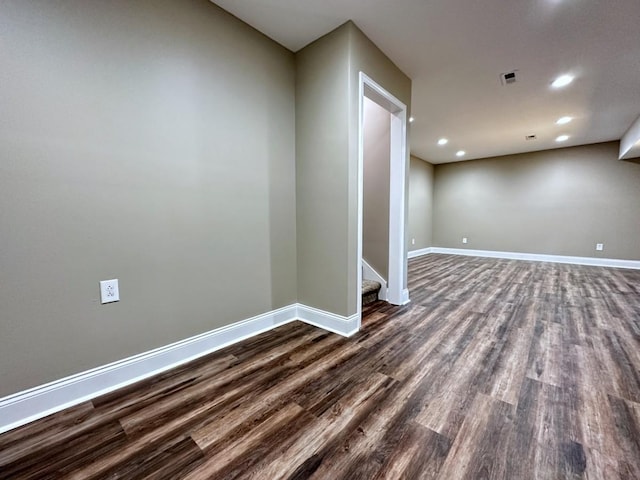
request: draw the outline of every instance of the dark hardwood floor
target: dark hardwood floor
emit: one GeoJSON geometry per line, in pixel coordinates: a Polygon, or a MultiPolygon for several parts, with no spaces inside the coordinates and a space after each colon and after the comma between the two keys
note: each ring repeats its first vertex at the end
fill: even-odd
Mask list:
{"type": "Polygon", "coordinates": [[[123,390],[109,394],[0,436],[0,478],[265,479],[568,479],[640,479],[640,271],[438,255],[432,255],[409,261],[411,304],[398,308],[378,301],[366,307],[362,330],[349,340],[297,322],[289,324],[123,390]]]}

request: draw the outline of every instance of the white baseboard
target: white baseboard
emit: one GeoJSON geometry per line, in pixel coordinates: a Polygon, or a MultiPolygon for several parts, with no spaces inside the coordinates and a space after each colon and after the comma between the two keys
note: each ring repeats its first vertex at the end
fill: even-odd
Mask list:
{"type": "Polygon", "coordinates": [[[381,288],[378,294],[378,299],[386,301],[388,300],[387,289],[387,281],[374,269],[366,262],[363,257],[362,261],[363,273],[363,278],[368,280],[375,281],[381,284],[381,288]]]}
{"type": "Polygon", "coordinates": [[[0,434],[30,422],[118,389],[173,368],[230,345],[293,321],[299,320],[344,336],[351,336],[359,330],[360,318],[357,314],[347,318],[317,309],[295,304],[260,315],[140,354],[23,391],[0,399],[0,434]]]}
{"type": "Polygon", "coordinates": [[[410,251],[408,253],[408,257],[409,259],[414,258],[432,253],[433,248],[432,247],[428,247],[426,248],[410,251]]]}
{"type": "Polygon", "coordinates": [[[347,337],[351,336],[360,330],[361,317],[357,313],[348,317],[341,316],[303,305],[298,304],[297,309],[297,313],[298,319],[304,322],[347,337]]]}
{"type": "Polygon", "coordinates": [[[400,304],[404,305],[408,304],[410,301],[409,296],[409,292],[408,288],[404,288],[402,292],[402,303],[400,304]]]}
{"type": "Polygon", "coordinates": [[[609,259],[605,258],[552,255],[511,252],[480,250],[432,247],[428,253],[445,254],[506,259],[523,260],[545,262],[608,267],[634,269],[640,269],[640,261],[632,260],[609,259]]]}

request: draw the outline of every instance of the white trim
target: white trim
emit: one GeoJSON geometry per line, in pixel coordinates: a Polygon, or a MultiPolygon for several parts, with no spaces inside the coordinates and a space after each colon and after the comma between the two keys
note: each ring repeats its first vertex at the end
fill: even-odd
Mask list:
{"type": "Polygon", "coordinates": [[[407,258],[405,252],[405,212],[406,148],[406,106],[403,105],[400,113],[391,115],[390,193],[389,200],[389,272],[387,297],[390,303],[402,305],[408,302],[408,297],[405,302],[404,288],[406,284],[407,270],[407,258]]]}
{"type": "Polygon", "coordinates": [[[300,320],[307,323],[344,336],[350,336],[357,332],[360,326],[360,318],[357,314],[347,318],[298,304],[294,304],[146,352],[17,393],[0,399],[0,434],[30,422],[171,369],[230,345],[296,320],[300,320]]]}
{"type": "Polygon", "coordinates": [[[407,288],[405,288],[404,290],[403,288],[401,300],[402,301],[401,305],[405,305],[409,303],[410,303],[409,293],[409,289],[407,288]]]}
{"type": "Polygon", "coordinates": [[[378,299],[381,300],[387,301],[387,283],[385,279],[362,258],[362,277],[365,279],[375,281],[381,284],[381,288],[378,294],[378,299]]]}
{"type": "Polygon", "coordinates": [[[523,260],[545,262],[607,267],[634,269],[640,269],[640,261],[602,258],[554,255],[510,252],[479,250],[433,247],[429,253],[493,258],[523,260]]]}
{"type": "Polygon", "coordinates": [[[363,248],[363,209],[364,187],[364,124],[364,83],[362,79],[362,73],[360,73],[359,82],[358,105],[358,155],[357,204],[357,251],[356,256],[357,262],[356,309],[356,313],[361,320],[362,314],[362,270],[363,248]]]}
{"type": "Polygon", "coordinates": [[[419,249],[411,251],[408,252],[408,257],[409,259],[414,258],[432,253],[433,253],[433,248],[431,247],[426,247],[428,248],[419,249]]]}
{"type": "Polygon", "coordinates": [[[304,322],[344,336],[349,337],[358,332],[360,328],[360,322],[361,316],[357,313],[349,317],[345,317],[321,310],[303,305],[297,304],[297,318],[304,322]]]}
{"type": "Polygon", "coordinates": [[[619,152],[619,160],[626,160],[640,157],[640,115],[639,117],[634,121],[626,132],[622,137],[620,141],[619,152]]]}
{"type": "Polygon", "coordinates": [[[407,276],[407,258],[405,254],[405,193],[407,150],[407,109],[406,105],[386,90],[363,72],[359,72],[359,79],[358,168],[358,202],[357,291],[357,315],[361,318],[362,266],[362,230],[363,218],[364,136],[364,97],[370,98],[391,113],[390,187],[389,220],[389,271],[386,296],[388,301],[393,304],[402,305],[405,301],[405,288],[407,276]]]}

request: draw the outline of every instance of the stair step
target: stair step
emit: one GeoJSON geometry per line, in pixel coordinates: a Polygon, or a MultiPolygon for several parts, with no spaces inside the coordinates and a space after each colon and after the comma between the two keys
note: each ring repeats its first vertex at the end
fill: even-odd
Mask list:
{"type": "Polygon", "coordinates": [[[362,304],[363,306],[378,300],[378,294],[381,288],[381,284],[379,282],[363,279],[362,286],[362,304]]]}

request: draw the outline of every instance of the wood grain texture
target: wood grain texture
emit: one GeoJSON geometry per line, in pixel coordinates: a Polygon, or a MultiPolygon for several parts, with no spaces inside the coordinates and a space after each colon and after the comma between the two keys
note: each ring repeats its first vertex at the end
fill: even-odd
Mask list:
{"type": "Polygon", "coordinates": [[[376,301],[363,309],[363,329],[349,340],[296,321],[157,376],[0,435],[0,478],[5,479],[182,479],[388,479],[640,479],[640,271],[442,255],[431,255],[409,261],[410,304],[399,307],[376,301]]]}

